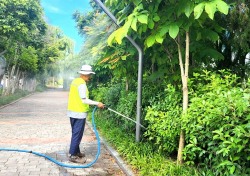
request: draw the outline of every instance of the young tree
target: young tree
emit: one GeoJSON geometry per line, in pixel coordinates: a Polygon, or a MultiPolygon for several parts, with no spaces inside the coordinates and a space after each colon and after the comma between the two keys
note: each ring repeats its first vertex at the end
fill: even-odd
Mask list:
{"type": "MultiPolygon", "coordinates": [[[[134,30],[137,34],[133,36],[138,40],[143,39],[143,34],[148,36],[145,40],[145,48],[148,48],[159,43],[163,45],[166,40],[170,40],[167,34],[172,38],[172,41],[176,43],[181,75],[183,95],[183,113],[186,113],[188,106],[188,81],[190,53],[190,35],[198,36],[204,28],[205,23],[214,19],[214,15],[217,11],[227,15],[229,6],[223,0],[215,0],[207,1],[203,0],[195,1],[187,1],[183,0],[177,1],[172,0],[166,1],[159,0],[153,1],[145,1],[137,0],[135,1],[107,1],[106,3],[112,10],[118,12],[115,13],[122,25],[122,26],[109,36],[109,43],[117,42],[118,44],[122,44],[123,38],[129,34],[132,34],[134,30]]],[[[182,164],[182,151],[184,147],[184,131],[180,131],[180,136],[177,162],[182,164]]],[[[211,32],[206,37],[210,38],[218,36],[215,32],[211,32]]]]}

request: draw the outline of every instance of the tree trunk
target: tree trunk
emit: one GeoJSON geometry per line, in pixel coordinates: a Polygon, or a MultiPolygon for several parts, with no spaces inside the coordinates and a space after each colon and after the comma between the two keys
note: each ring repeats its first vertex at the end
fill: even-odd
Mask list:
{"type": "Polygon", "coordinates": [[[13,90],[13,86],[15,86],[15,74],[16,68],[18,57],[18,48],[16,48],[15,51],[13,62],[14,63],[15,63],[12,67],[10,72],[8,74],[8,81],[7,86],[3,93],[3,95],[9,95],[13,90]]]}
{"type": "Polygon", "coordinates": [[[4,52],[0,53],[0,86],[5,73],[6,63],[4,56],[3,58],[2,56],[4,52]]]}
{"type": "MultiPolygon", "coordinates": [[[[187,111],[188,105],[188,81],[189,63],[189,45],[190,41],[189,37],[189,33],[187,30],[186,35],[186,43],[185,52],[185,69],[184,67],[182,59],[181,44],[180,40],[180,36],[178,36],[178,41],[177,41],[179,57],[179,61],[181,73],[182,82],[183,92],[183,113],[184,115],[187,111]]],[[[183,130],[181,130],[180,135],[178,152],[177,159],[177,164],[182,164],[183,162],[183,156],[182,152],[185,146],[185,134],[183,130]]]]}
{"type": "Polygon", "coordinates": [[[10,95],[10,94],[12,91],[12,89],[15,83],[15,77],[14,76],[16,65],[13,65],[10,72],[9,71],[8,77],[7,86],[5,90],[4,91],[4,95],[10,95]]]}
{"type": "Polygon", "coordinates": [[[18,88],[19,90],[19,86],[20,76],[21,72],[19,71],[19,67],[18,67],[15,74],[13,82],[12,90],[11,92],[13,95],[18,88]]]}
{"type": "Polygon", "coordinates": [[[127,93],[129,89],[129,81],[127,77],[126,78],[126,89],[125,87],[126,91],[127,93]]]}
{"type": "Polygon", "coordinates": [[[20,81],[19,89],[24,90],[23,83],[24,85],[25,73],[23,72],[21,72],[20,79],[21,83],[20,81]]]}

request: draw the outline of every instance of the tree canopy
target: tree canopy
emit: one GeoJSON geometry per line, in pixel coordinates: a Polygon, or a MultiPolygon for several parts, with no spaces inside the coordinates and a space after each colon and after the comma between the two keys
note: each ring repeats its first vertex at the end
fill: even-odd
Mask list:
{"type": "MultiPolygon", "coordinates": [[[[250,36],[249,10],[250,2],[239,0],[197,0],[193,1],[179,0],[106,0],[102,1],[118,20],[116,25],[93,0],[89,1],[94,11],[86,13],[78,11],[71,15],[75,21],[78,32],[84,39],[80,53],[75,55],[73,41],[64,35],[60,28],[52,26],[46,23],[40,1],[34,0],[0,0],[0,55],[6,64],[5,75],[9,82],[4,94],[8,95],[14,91],[20,81],[28,77],[37,79],[43,83],[50,77],[57,77],[62,76],[66,87],[72,77],[82,64],[90,64],[94,66],[96,74],[90,87],[95,86],[94,95],[98,100],[103,98],[121,111],[135,117],[136,95],[138,71],[138,54],[136,49],[127,39],[128,35],[143,49],[143,72],[142,123],[148,127],[141,136],[145,142],[153,142],[153,149],[169,156],[177,155],[177,160],[180,165],[184,161],[190,165],[200,164],[204,168],[209,167],[213,173],[219,175],[224,172],[230,174],[249,173],[249,164],[245,160],[249,161],[249,157],[244,157],[244,152],[250,152],[242,144],[249,144],[249,109],[249,98],[248,94],[250,62],[246,57],[250,52],[250,36]],[[200,137],[200,130],[206,131],[200,137]],[[241,148],[235,147],[238,142],[241,148]],[[228,134],[223,134],[224,129],[228,134]],[[244,168],[241,172],[238,168],[244,168]]],[[[115,117],[110,119],[129,134],[134,132],[134,126],[121,119],[115,117]]]]}
{"type": "MultiPolygon", "coordinates": [[[[26,77],[34,77],[44,75],[46,78],[47,73],[51,74],[56,72],[60,69],[55,66],[58,66],[57,61],[65,58],[68,54],[72,54],[74,46],[72,40],[65,36],[60,29],[47,24],[44,17],[44,12],[39,1],[35,0],[23,0],[19,1],[13,0],[1,0],[0,3],[0,53],[4,53],[7,65],[6,72],[8,76],[9,85],[4,92],[4,94],[10,94],[15,88],[20,79],[24,79],[26,77]],[[11,78],[15,76],[15,80],[11,78]]],[[[43,78],[41,78],[43,83],[43,78]]]]}

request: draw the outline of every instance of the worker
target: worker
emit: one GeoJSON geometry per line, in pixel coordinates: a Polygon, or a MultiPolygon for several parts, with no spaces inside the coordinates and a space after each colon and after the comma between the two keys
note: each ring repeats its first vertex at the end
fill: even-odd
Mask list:
{"type": "Polygon", "coordinates": [[[69,161],[76,163],[85,163],[86,159],[85,154],[80,151],[80,144],[83,136],[86,120],[88,113],[89,109],[89,105],[95,105],[99,108],[103,108],[106,106],[101,102],[94,101],[90,99],[89,98],[89,92],[86,83],[90,80],[92,75],[96,73],[92,71],[92,67],[89,65],[83,65],[78,73],[80,74],[79,78],[75,78],[72,82],[70,86],[69,96],[68,101],[68,110],[67,115],[70,119],[70,121],[72,132],[70,147],[69,152],[69,161]]]}

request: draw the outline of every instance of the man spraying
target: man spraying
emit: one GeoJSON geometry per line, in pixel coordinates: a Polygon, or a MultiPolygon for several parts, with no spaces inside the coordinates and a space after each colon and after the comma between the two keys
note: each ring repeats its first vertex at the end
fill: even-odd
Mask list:
{"type": "Polygon", "coordinates": [[[81,153],[80,148],[80,144],[82,139],[85,126],[86,118],[88,114],[89,109],[89,105],[95,105],[99,108],[103,108],[106,106],[101,102],[94,101],[89,99],[89,92],[86,83],[87,82],[91,79],[91,75],[95,74],[96,73],[92,71],[92,67],[89,65],[83,65],[78,73],[80,74],[79,78],[75,78],[72,82],[70,86],[70,89],[68,101],[68,110],[67,115],[70,119],[71,128],[72,130],[72,134],[69,152],[70,155],[69,158],[70,161],[76,163],[84,163],[86,162],[86,158],[84,153],[81,153]]]}

